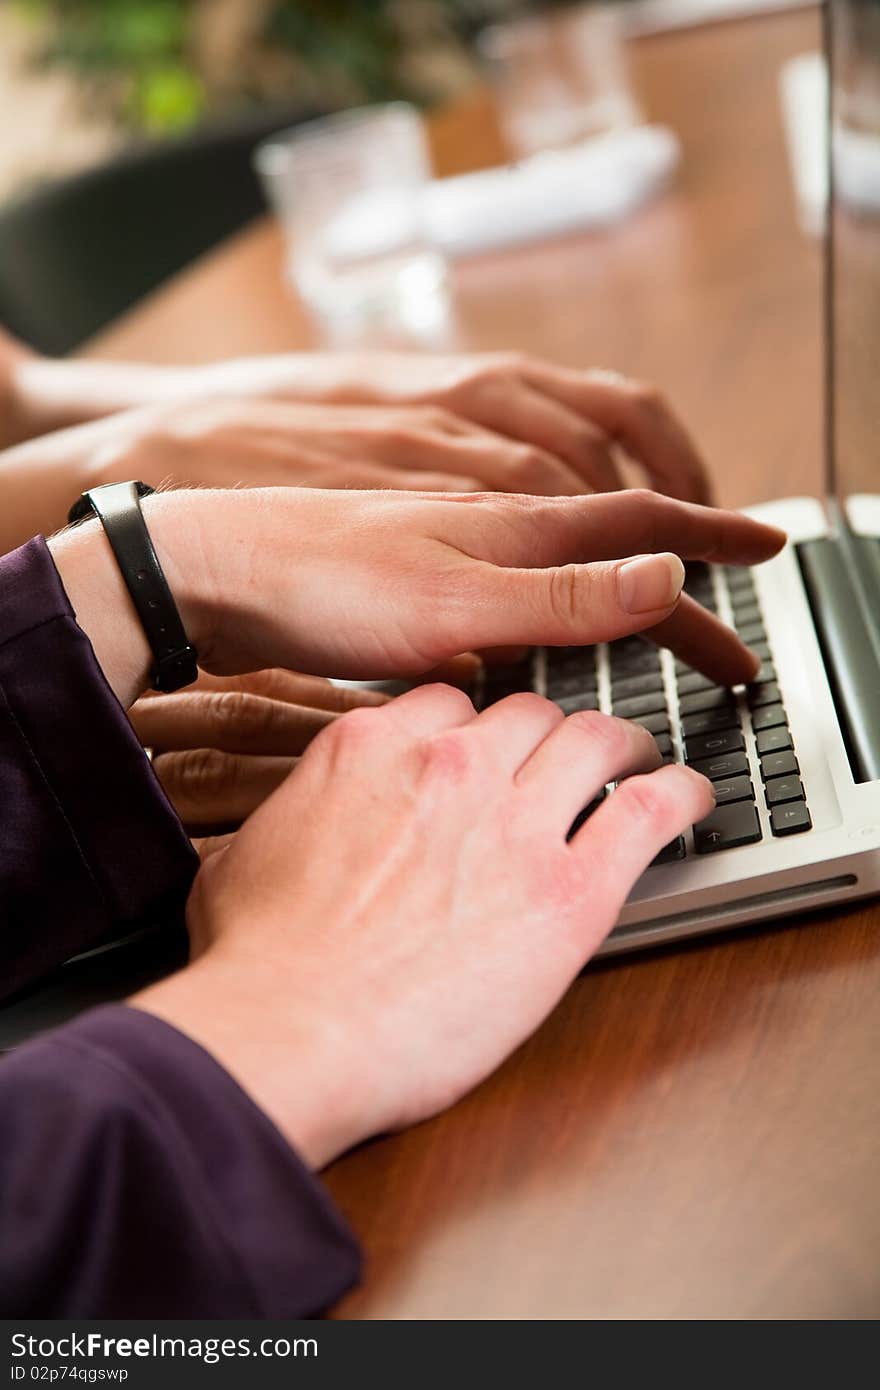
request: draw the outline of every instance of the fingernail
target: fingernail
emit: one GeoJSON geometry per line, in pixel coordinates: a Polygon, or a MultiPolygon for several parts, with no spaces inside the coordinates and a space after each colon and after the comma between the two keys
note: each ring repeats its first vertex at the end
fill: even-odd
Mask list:
{"type": "Polygon", "coordinates": [[[655,612],[672,606],[678,598],[684,584],[685,572],[684,565],[677,555],[669,553],[662,553],[637,557],[624,564],[618,571],[620,601],[624,610],[634,615],[649,612],[655,612]]]}

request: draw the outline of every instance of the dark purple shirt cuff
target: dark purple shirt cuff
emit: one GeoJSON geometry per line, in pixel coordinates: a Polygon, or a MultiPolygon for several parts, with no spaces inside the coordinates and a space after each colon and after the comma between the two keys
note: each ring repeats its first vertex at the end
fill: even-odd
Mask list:
{"type": "Polygon", "coordinates": [[[198,863],[185,832],[163,792],[125,714],[105,680],[88,639],[78,625],[44,539],[37,538],[0,559],[0,802],[4,827],[0,842],[0,995],[12,993],[73,954],[175,911],[180,913],[198,863]]]}
{"type": "Polygon", "coordinates": [[[108,1006],[26,1046],[0,1063],[0,1110],[4,1116],[0,1152],[0,1313],[6,1317],[57,1317],[296,1318],[316,1315],[336,1301],[358,1278],[361,1260],[356,1242],[324,1190],[264,1114],[205,1050],[156,1017],[124,1006],[108,1006]]]}

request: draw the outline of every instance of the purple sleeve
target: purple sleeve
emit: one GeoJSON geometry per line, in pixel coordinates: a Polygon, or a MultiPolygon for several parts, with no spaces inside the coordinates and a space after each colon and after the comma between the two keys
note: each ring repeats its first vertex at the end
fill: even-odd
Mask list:
{"type": "Polygon", "coordinates": [[[322,1188],[261,1111],[207,1053],[168,1024],[135,1009],[114,1005],[87,1015],[0,1061],[0,1230],[0,1317],[289,1318],[315,1316],[342,1295],[359,1276],[358,1246],[322,1188]]]}
{"type": "Polygon", "coordinates": [[[70,956],[182,906],[197,866],[195,854],[122,710],[104,678],[90,644],[77,623],[45,542],[39,537],[0,559],[0,959],[0,997],[11,993],[70,956]]]}

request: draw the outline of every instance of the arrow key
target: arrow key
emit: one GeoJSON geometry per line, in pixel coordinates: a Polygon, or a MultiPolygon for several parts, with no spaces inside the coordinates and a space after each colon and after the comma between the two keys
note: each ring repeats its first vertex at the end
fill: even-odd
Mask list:
{"type": "Polygon", "coordinates": [[[761,839],[761,830],[755,805],[748,800],[735,803],[717,806],[713,812],[694,827],[694,841],[697,854],[705,854],[754,843],[761,839]]]}

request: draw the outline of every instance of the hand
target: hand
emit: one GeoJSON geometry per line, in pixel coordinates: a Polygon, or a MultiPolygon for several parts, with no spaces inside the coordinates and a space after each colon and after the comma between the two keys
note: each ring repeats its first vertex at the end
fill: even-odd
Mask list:
{"type": "Polygon", "coordinates": [[[682,765],[652,771],[659,759],[655,742],[642,728],[599,714],[562,715],[556,706],[534,695],[513,695],[477,717],[463,693],[435,685],[406,694],[383,708],[350,713],[319,734],[290,778],[251,818],[230,846],[208,859],[196,881],[187,912],[196,963],[131,1001],[188,1033],[217,1057],[315,1168],[368,1136],[414,1123],[457,1101],[537,1028],[614,924],[633,883],[664,844],[712,810],[712,784],[682,765]],[[609,781],[626,779],[567,844],[566,835],[579,810],[609,781]]]}
{"type": "MultiPolygon", "coordinates": [[[[65,498],[75,491],[74,472],[91,477],[96,448],[101,454],[97,467],[111,470],[126,440],[146,435],[142,469],[157,468],[161,477],[220,486],[226,480],[271,483],[292,481],[298,469],[309,482],[319,468],[333,468],[344,486],[379,486],[382,469],[402,471],[391,486],[410,486],[409,471],[470,480],[459,484],[548,495],[620,488],[617,446],[644,469],[648,483],[671,496],[704,503],[712,500],[705,466],[683,427],[655,388],[608,371],[573,370],[515,353],[432,356],[397,353],[345,354],[323,353],[241,359],[195,368],[167,368],[85,361],[53,361],[25,351],[0,331],[0,403],[7,403],[0,445],[6,446],[141,405],[153,408],[104,429],[83,430],[64,441],[18,450],[5,466],[4,492],[16,481],[13,466],[46,472],[42,492],[66,452],[68,473],[61,486],[65,498]],[[223,456],[214,466],[209,452],[193,446],[201,430],[213,432],[213,444],[223,456]],[[191,405],[201,425],[174,420],[184,404],[191,405]],[[256,406],[259,400],[289,407],[264,416],[256,406]],[[327,416],[327,405],[354,407],[344,416],[327,416]],[[290,413],[292,403],[310,408],[290,413]],[[251,399],[250,414],[241,399],[251,399]]],[[[327,477],[318,486],[338,485],[327,477]]]]}
{"type": "MultiPolygon", "coordinates": [[[[219,675],[277,666],[335,676],[366,678],[421,674],[460,652],[525,644],[587,644],[644,630],[720,682],[733,684],[753,677],[759,663],[729,628],[680,592],[684,571],[678,557],[756,564],[781,548],[784,533],[743,516],[678,502],[642,491],[573,498],[545,499],[491,494],[457,495],[269,490],[168,493],[147,498],[143,506],[162,563],[203,667],[219,675]]],[[[53,539],[52,548],[73,605],[117,694],[128,704],[145,686],[150,652],[133,617],[122,631],[118,616],[131,608],[97,521],[53,539]]]]}
{"type": "Polygon", "coordinates": [[[344,354],[307,354],[238,360],[194,369],[188,390],[214,393],[269,395],[288,400],[434,407],[539,451],[521,459],[522,478],[516,490],[533,493],[612,490],[622,486],[614,455],[618,446],[643,469],[650,485],[673,497],[705,504],[712,500],[707,470],[687,432],[656,388],[611,371],[571,369],[520,353],[508,352],[449,356],[396,353],[344,354]],[[569,486],[548,487],[547,456],[551,456],[568,468],[569,486]]]}
{"type": "Polygon", "coordinates": [[[615,472],[593,467],[585,453],[577,467],[539,446],[480,425],[436,405],[341,405],[239,397],[219,392],[214,399],[181,401],[112,414],[101,420],[52,434],[0,454],[0,487],[5,501],[0,522],[0,552],[13,548],[37,532],[50,533],[64,523],[69,505],[81,491],[104,483],[137,478],[155,487],[296,486],[341,489],[407,489],[449,492],[488,490],[546,495],[573,495],[620,483],[615,472]]]}
{"type": "Polygon", "coordinates": [[[306,486],[326,488],[390,488],[441,491],[513,491],[544,495],[570,495],[592,491],[595,484],[618,482],[584,467],[576,470],[548,451],[484,427],[441,407],[325,404],[227,397],[184,402],[116,416],[92,428],[95,477],[104,482],[136,476],[156,486],[171,479],[175,485],[238,486],[306,486]]]}
{"type": "Polygon", "coordinates": [[[149,694],[135,703],[128,715],[141,742],[151,750],[154,771],[189,833],[197,837],[241,823],[282,783],[317,732],[349,709],[385,704],[388,697],[378,692],[338,687],[321,678],[272,669],[234,678],[220,678],[201,673],[195,685],[172,695],[149,694]]]}

